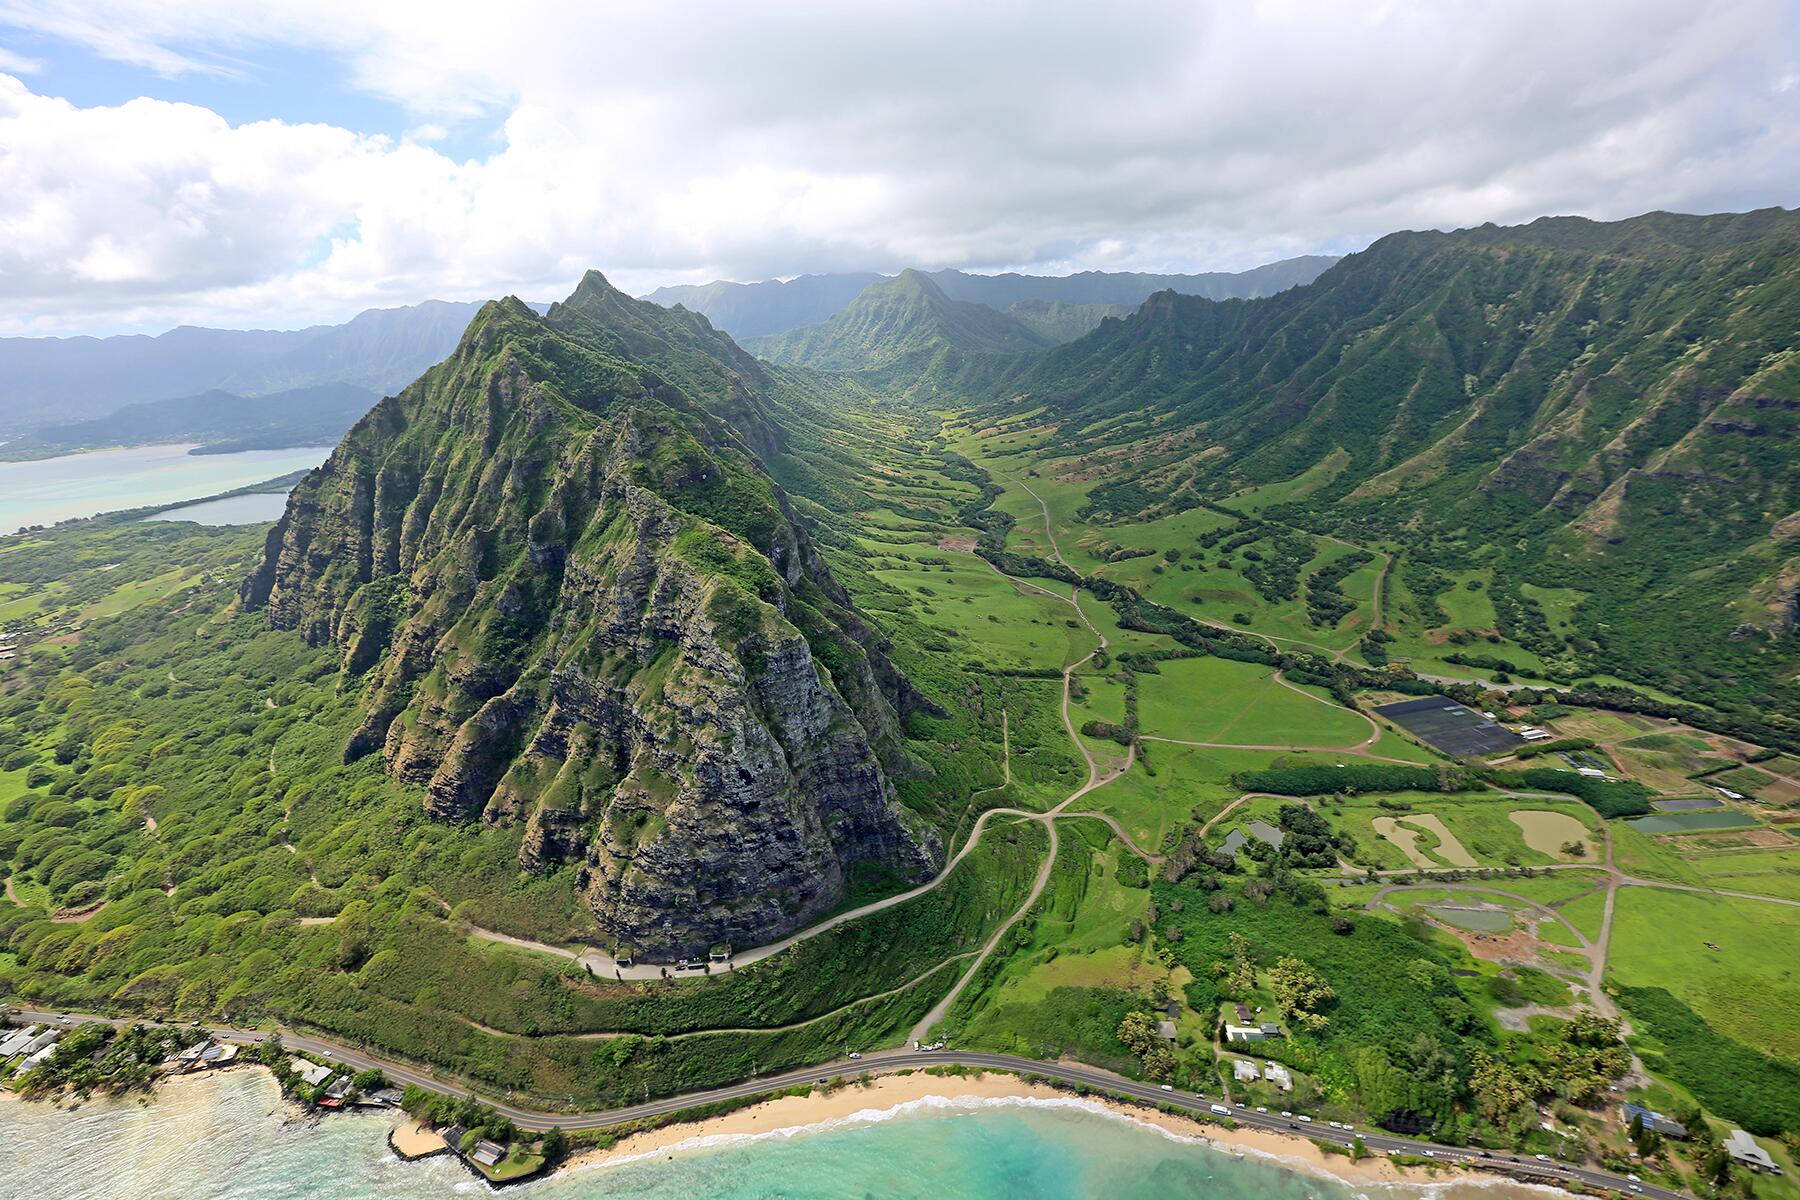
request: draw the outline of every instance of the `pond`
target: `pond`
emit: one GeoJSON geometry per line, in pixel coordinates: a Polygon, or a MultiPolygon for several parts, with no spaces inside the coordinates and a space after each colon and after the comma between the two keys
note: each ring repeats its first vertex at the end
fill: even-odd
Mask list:
{"type": "Polygon", "coordinates": [[[1760,824],[1755,818],[1735,810],[1714,810],[1706,811],[1664,812],[1627,821],[1634,830],[1645,833],[1678,833],[1751,827],[1760,824]]]}

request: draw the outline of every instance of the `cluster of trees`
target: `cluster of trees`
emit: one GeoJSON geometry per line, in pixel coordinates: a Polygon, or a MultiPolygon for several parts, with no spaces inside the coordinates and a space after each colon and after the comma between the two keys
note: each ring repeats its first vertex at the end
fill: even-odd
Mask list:
{"type": "Polygon", "coordinates": [[[1310,574],[1306,581],[1306,600],[1309,623],[1319,628],[1333,628],[1346,616],[1355,610],[1357,601],[1345,594],[1341,588],[1342,581],[1359,568],[1373,560],[1374,556],[1367,551],[1357,550],[1341,556],[1310,574]]]}
{"type": "Polygon", "coordinates": [[[1276,961],[1268,973],[1270,985],[1282,1013],[1294,1024],[1315,1033],[1325,1028],[1329,1022],[1324,1013],[1336,1000],[1336,993],[1325,979],[1305,961],[1287,954],[1276,961]]]}
{"type": "Polygon", "coordinates": [[[1621,989],[1620,1000],[1640,1032],[1650,1037],[1638,1050],[1647,1065],[1680,1083],[1710,1110],[1737,1123],[1750,1132],[1770,1136],[1800,1136],[1800,1067],[1750,1047],[1714,1029],[1700,1015],[1664,988],[1636,987],[1621,989]]]}
{"type": "Polygon", "coordinates": [[[1177,1066],[1177,1059],[1167,1040],[1157,1032],[1158,1018],[1155,1014],[1134,1010],[1122,1019],[1116,1030],[1116,1038],[1138,1057],[1144,1074],[1150,1078],[1160,1080],[1172,1078],[1177,1066]]]}

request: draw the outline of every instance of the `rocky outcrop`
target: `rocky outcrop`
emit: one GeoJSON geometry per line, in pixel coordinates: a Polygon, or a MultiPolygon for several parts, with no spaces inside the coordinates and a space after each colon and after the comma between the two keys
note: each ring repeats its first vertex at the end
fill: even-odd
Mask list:
{"type": "Polygon", "coordinates": [[[704,320],[629,300],[592,275],[569,301],[541,318],[513,300],[486,306],[452,357],[370,414],[296,491],[240,597],[276,626],[340,649],[345,677],[361,686],[364,718],[344,750],[348,758],[379,751],[393,776],[422,786],[424,807],[439,819],[523,823],[522,867],[576,862],[582,891],[603,927],[622,944],[654,959],[701,953],[720,941],[751,945],[783,935],[836,904],[859,863],[908,878],[925,878],[942,852],[936,836],[898,804],[888,775],[906,762],[895,715],[923,703],[852,608],[738,428],[766,443],[780,435],[757,406],[765,378],[718,349],[704,320]]]}

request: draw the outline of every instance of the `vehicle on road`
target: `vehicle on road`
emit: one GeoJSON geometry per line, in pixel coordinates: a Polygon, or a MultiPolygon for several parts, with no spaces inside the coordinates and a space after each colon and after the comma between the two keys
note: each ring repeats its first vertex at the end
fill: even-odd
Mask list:
{"type": "Polygon", "coordinates": [[[1305,1115],[1301,1115],[1296,1119],[1303,1123],[1312,1123],[1312,1117],[1305,1115]]]}
{"type": "Polygon", "coordinates": [[[860,1059],[862,1056],[860,1052],[850,1052],[848,1057],[853,1060],[860,1059]]]}
{"type": "Polygon", "coordinates": [[[1267,1114],[1268,1112],[1267,1108],[1263,1106],[1257,1106],[1255,1111],[1261,1114],[1267,1114]]]}
{"type": "Polygon", "coordinates": [[[1164,1084],[1160,1086],[1160,1090],[1167,1092],[1172,1092],[1173,1090],[1171,1085],[1164,1084]]]}
{"type": "Polygon", "coordinates": [[[1211,1104],[1210,1111],[1216,1114],[1230,1116],[1230,1109],[1224,1105],[1218,1104],[1211,1104]]]}

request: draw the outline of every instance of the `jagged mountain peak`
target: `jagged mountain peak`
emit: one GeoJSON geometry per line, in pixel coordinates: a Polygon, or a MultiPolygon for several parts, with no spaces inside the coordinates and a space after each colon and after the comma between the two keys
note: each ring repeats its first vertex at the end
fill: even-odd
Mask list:
{"type": "Polygon", "coordinates": [[[761,418],[761,368],[701,319],[624,297],[595,273],[544,317],[511,298],[483,306],[452,356],[358,422],[324,465],[296,488],[240,598],[271,622],[341,651],[346,685],[361,688],[364,718],[345,755],[380,753],[389,774],[422,787],[425,807],[436,817],[524,824],[523,866],[575,861],[581,888],[604,929],[647,955],[698,954],[720,941],[750,944],[776,937],[835,905],[859,863],[914,879],[930,872],[938,840],[900,807],[883,766],[904,763],[895,714],[917,702],[798,524],[744,429],[761,418]]]}

